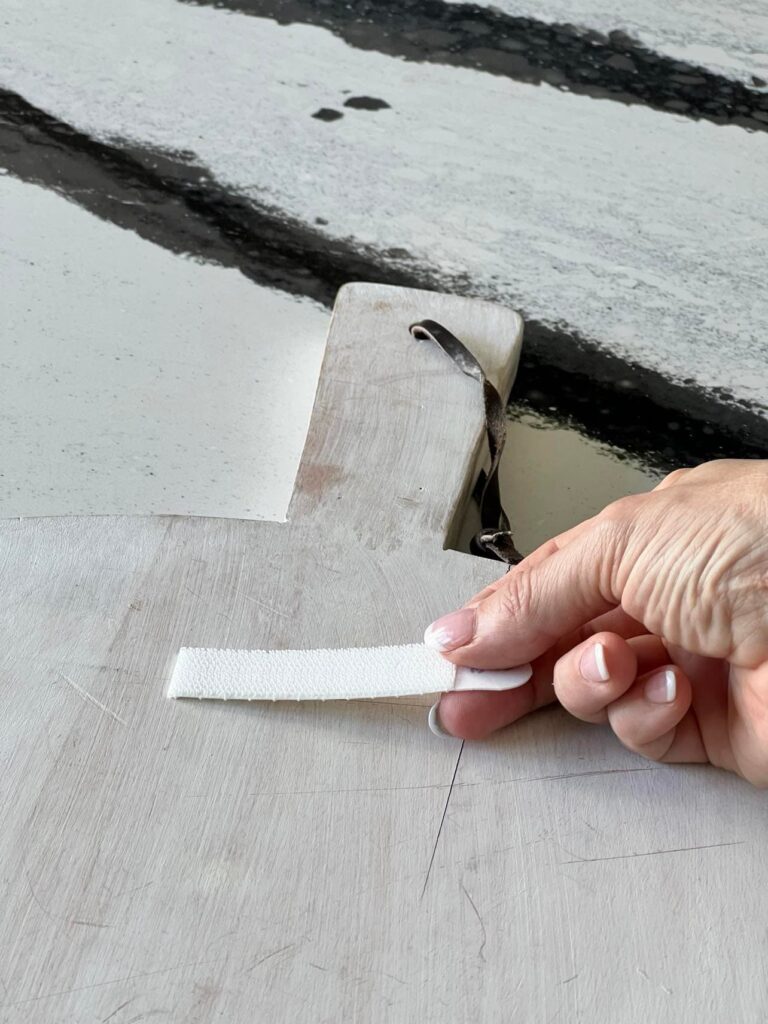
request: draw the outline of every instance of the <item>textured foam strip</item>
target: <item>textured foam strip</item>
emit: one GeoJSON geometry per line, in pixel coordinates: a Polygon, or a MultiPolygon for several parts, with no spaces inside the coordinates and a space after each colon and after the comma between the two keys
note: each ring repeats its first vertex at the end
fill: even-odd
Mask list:
{"type": "MultiPolygon", "coordinates": [[[[204,648],[182,648],[179,653],[167,696],[231,700],[326,700],[401,696],[461,689],[483,689],[481,673],[472,673],[472,686],[467,685],[464,670],[458,671],[438,653],[418,644],[388,647],[306,650],[235,650],[204,648]]],[[[504,674],[507,688],[522,685],[530,676],[530,666],[504,674]]],[[[488,673],[488,689],[498,689],[501,673],[488,673]]]]}

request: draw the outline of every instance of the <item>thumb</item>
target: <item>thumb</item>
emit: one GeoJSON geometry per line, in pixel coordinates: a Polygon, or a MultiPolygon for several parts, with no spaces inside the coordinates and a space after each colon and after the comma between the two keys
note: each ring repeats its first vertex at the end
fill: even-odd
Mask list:
{"type": "Polygon", "coordinates": [[[580,535],[542,560],[524,561],[507,573],[493,592],[473,606],[464,608],[438,619],[425,632],[425,645],[439,651],[455,664],[481,669],[505,668],[531,661],[540,656],[564,636],[619,604],[621,597],[615,583],[622,550],[621,531],[598,526],[580,535]]]}

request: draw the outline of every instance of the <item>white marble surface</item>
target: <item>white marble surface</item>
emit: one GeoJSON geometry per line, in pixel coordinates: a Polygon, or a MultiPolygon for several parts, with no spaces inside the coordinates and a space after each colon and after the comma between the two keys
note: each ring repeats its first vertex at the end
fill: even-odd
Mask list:
{"type": "MultiPolygon", "coordinates": [[[[619,29],[655,52],[704,67],[750,83],[753,75],[768,79],[768,7],[763,0],[675,0],[674,4],[665,0],[545,0],[480,0],[479,6],[487,6],[511,15],[533,18],[550,23],[565,23],[606,33],[619,29]]],[[[450,3],[461,3],[463,0],[446,0],[450,3]]]]}
{"type": "Polygon", "coordinates": [[[328,312],[316,304],[253,285],[238,272],[180,257],[102,221],[51,192],[5,176],[0,178],[0,257],[3,295],[0,343],[0,517],[88,514],[184,514],[284,521],[307,428],[327,330],[328,312]]]}
{"type": "Polygon", "coordinates": [[[763,406],[768,373],[768,300],[763,280],[768,254],[768,135],[516,82],[467,69],[411,63],[350,47],[327,31],[164,0],[137,0],[129,5],[82,2],[68,8],[65,17],[55,0],[29,5],[4,0],[5,33],[0,51],[0,82],[19,91],[30,101],[99,138],[128,139],[154,148],[191,151],[225,186],[310,224],[320,215],[328,236],[384,249],[406,249],[415,261],[444,276],[466,275],[474,291],[507,302],[546,323],[565,323],[610,350],[677,379],[731,391],[736,398],[763,406]],[[375,95],[392,106],[376,112],[353,110],[331,125],[311,118],[320,106],[340,106],[349,92],[375,95]]]}

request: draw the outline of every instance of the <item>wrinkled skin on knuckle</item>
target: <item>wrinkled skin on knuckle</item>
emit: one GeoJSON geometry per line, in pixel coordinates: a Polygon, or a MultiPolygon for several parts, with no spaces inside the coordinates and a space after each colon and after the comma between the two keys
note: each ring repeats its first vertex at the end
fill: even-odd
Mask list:
{"type": "Polygon", "coordinates": [[[754,667],[768,658],[768,474],[745,472],[742,464],[736,463],[741,478],[751,485],[733,495],[730,488],[720,490],[719,517],[712,534],[716,541],[712,546],[710,559],[704,570],[702,591],[705,607],[709,607],[713,623],[721,630],[727,627],[731,642],[723,655],[739,666],[754,667]]]}
{"type": "Polygon", "coordinates": [[[650,495],[633,495],[622,498],[606,507],[595,520],[595,525],[590,534],[590,544],[594,546],[595,563],[599,565],[601,574],[598,583],[600,591],[607,599],[614,598],[624,606],[623,596],[627,589],[637,551],[642,551],[644,544],[638,541],[638,534],[642,532],[643,513],[649,500],[650,495]]]}
{"type": "Polygon", "coordinates": [[[651,520],[635,538],[635,547],[622,592],[622,606],[632,616],[641,620],[649,631],[697,653],[723,657],[729,652],[727,605],[721,600],[727,568],[723,563],[713,562],[704,537],[693,521],[680,522],[680,516],[674,516],[676,531],[671,531],[665,520],[672,517],[661,516],[655,523],[651,520]]]}
{"type": "Polygon", "coordinates": [[[678,486],[653,493],[635,520],[626,560],[627,571],[622,581],[622,607],[651,631],[698,654],[735,659],[738,664],[753,664],[768,655],[768,612],[764,595],[768,576],[768,476],[762,463],[757,470],[741,462],[727,463],[727,480],[719,479],[724,465],[702,466],[705,488],[694,482],[695,470],[690,471],[678,486]]]}
{"type": "Polygon", "coordinates": [[[655,490],[660,490],[668,488],[682,481],[692,471],[687,468],[678,468],[670,473],[656,486],[655,490]]]}
{"type": "Polygon", "coordinates": [[[524,623],[530,619],[534,610],[535,593],[532,578],[532,570],[522,563],[507,575],[504,587],[498,592],[499,612],[504,621],[514,623],[524,623]]]}
{"type": "Polygon", "coordinates": [[[626,526],[631,523],[649,500],[649,495],[645,494],[624,496],[609,504],[600,514],[598,519],[603,522],[612,522],[626,526]]]}
{"type": "Polygon", "coordinates": [[[727,616],[731,639],[730,648],[726,656],[734,664],[742,667],[755,668],[768,658],[768,570],[755,565],[743,570],[731,564],[727,573],[727,599],[722,602],[724,612],[727,616]]]}
{"type": "MultiPolygon", "coordinates": [[[[730,669],[730,680],[723,679],[728,712],[718,721],[705,716],[698,722],[706,753],[712,764],[736,772],[758,789],[768,789],[768,546],[768,462],[722,461],[671,475],[639,510],[624,500],[606,510],[605,519],[616,524],[632,515],[632,526],[621,572],[622,607],[652,632],[662,637],[671,649],[715,659],[730,669]]],[[[703,688],[719,685],[710,666],[699,681],[703,688]]]]}

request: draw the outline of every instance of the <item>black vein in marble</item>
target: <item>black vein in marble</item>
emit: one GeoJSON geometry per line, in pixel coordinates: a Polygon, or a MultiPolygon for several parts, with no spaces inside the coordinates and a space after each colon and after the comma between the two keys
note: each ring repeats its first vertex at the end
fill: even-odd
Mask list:
{"type": "MultiPolygon", "coordinates": [[[[479,294],[468,276],[450,276],[416,263],[403,249],[377,250],[336,238],[223,188],[189,153],[169,154],[99,141],[44,112],[13,92],[0,89],[0,164],[19,179],[50,189],[104,220],[179,255],[238,269],[249,280],[330,306],[339,287],[348,281],[363,281],[450,292],[471,296],[479,294]]],[[[663,470],[722,457],[768,457],[768,422],[758,409],[741,404],[725,392],[705,390],[691,382],[672,382],[658,372],[623,360],[598,343],[565,326],[553,326],[526,317],[524,356],[513,394],[513,401],[638,456],[647,464],[663,470]]],[[[506,301],[524,311],[524,301],[514,299],[514,278],[500,283],[506,301]]],[[[480,297],[497,300],[500,295],[483,292],[480,297]]]]}
{"type": "Polygon", "coordinates": [[[389,260],[386,278],[390,283],[429,288],[429,278],[412,265],[400,270],[397,264],[408,256],[402,250],[380,253],[332,239],[313,227],[287,217],[282,212],[240,196],[220,186],[189,152],[169,154],[100,141],[70,126],[8,90],[0,89],[0,164],[17,177],[56,191],[104,220],[136,232],[141,237],[175,253],[236,268],[252,281],[331,305],[338,288],[349,280],[369,280],[381,260],[389,260]]]}
{"type": "Polygon", "coordinates": [[[562,90],[626,104],[640,104],[671,114],[723,124],[733,124],[757,131],[768,131],[768,94],[701,67],[655,53],[620,30],[604,34],[566,24],[550,24],[534,19],[509,15],[490,7],[433,0],[180,0],[198,6],[210,6],[274,20],[281,24],[301,23],[325,28],[355,48],[378,52],[411,61],[466,67],[532,84],[547,84],[562,90]]]}

